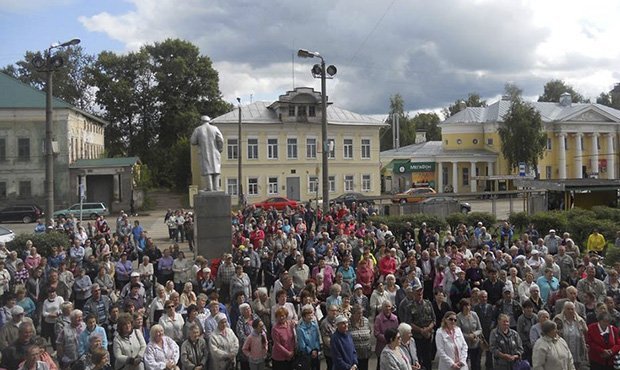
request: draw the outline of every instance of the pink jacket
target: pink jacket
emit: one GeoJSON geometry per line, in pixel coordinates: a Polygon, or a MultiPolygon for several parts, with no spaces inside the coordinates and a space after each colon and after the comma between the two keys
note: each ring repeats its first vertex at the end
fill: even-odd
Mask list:
{"type": "Polygon", "coordinates": [[[272,328],[272,332],[271,332],[273,341],[272,358],[277,361],[287,361],[291,359],[294,354],[296,345],[294,329],[294,324],[289,321],[287,326],[282,326],[276,323],[272,328]]]}
{"type": "Polygon", "coordinates": [[[265,360],[268,349],[268,343],[266,334],[264,332],[259,335],[254,332],[247,337],[243,346],[242,351],[248,358],[252,363],[258,362],[262,362],[265,360]]]}

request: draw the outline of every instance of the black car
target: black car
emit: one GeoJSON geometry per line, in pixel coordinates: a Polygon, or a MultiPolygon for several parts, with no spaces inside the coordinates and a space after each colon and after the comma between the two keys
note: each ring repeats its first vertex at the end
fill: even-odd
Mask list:
{"type": "Polygon", "coordinates": [[[369,197],[363,194],[354,192],[349,192],[341,195],[331,200],[330,203],[331,205],[338,204],[342,204],[344,203],[347,207],[351,207],[352,203],[361,204],[365,203],[370,204],[374,204],[374,201],[369,197]]]}
{"type": "Polygon", "coordinates": [[[44,215],[43,211],[39,206],[32,204],[28,204],[24,205],[15,205],[7,207],[0,211],[0,222],[5,222],[16,221],[26,223],[30,223],[36,220],[44,215]]]}
{"type": "Polygon", "coordinates": [[[471,212],[471,207],[470,203],[465,202],[461,202],[453,197],[438,196],[436,197],[428,198],[421,201],[420,204],[444,206],[453,205],[458,208],[460,212],[466,214],[471,212]]]}

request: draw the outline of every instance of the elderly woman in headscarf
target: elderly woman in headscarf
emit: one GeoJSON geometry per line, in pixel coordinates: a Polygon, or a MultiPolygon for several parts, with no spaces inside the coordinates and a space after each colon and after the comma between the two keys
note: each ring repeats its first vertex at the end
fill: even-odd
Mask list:
{"type": "Polygon", "coordinates": [[[215,318],[218,325],[209,338],[209,352],[212,359],[209,361],[211,370],[231,370],[236,368],[236,356],[239,350],[239,342],[233,331],[228,325],[228,321],[225,315],[221,313],[218,313],[215,318]]]}
{"type": "Polygon", "coordinates": [[[557,324],[550,320],[542,323],[542,336],[535,344],[533,348],[533,358],[532,365],[535,370],[554,370],[558,369],[567,370],[575,370],[573,357],[565,340],[558,336],[557,324]]]}
{"type": "Polygon", "coordinates": [[[588,360],[586,342],[585,342],[588,330],[585,320],[576,313],[575,303],[568,301],[570,302],[565,302],[561,313],[555,316],[554,321],[557,325],[558,333],[566,342],[572,354],[575,368],[578,369],[583,369],[588,367],[588,360]]]}

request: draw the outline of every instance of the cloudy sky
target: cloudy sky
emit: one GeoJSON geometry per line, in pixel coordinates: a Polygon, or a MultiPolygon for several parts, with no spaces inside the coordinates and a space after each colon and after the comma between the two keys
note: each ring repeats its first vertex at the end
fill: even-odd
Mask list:
{"type": "Polygon", "coordinates": [[[544,82],[554,78],[563,79],[587,97],[595,97],[620,81],[620,21],[620,0],[573,1],[541,0],[255,0],[0,0],[0,65],[10,64],[21,58],[26,50],[43,50],[53,42],[79,37],[86,51],[94,54],[107,49],[120,53],[137,49],[144,44],[171,38],[182,38],[197,44],[203,53],[211,58],[220,75],[220,88],[226,100],[232,102],[239,95],[246,104],[250,99],[271,101],[294,86],[310,86],[320,89],[320,81],[312,78],[309,71],[316,60],[294,58],[295,50],[302,48],[320,52],[329,64],[337,65],[338,73],[327,85],[329,99],[340,106],[360,113],[381,114],[387,111],[391,94],[400,93],[409,111],[438,109],[474,91],[492,101],[502,94],[504,82],[510,81],[521,87],[526,96],[533,98],[542,93],[544,82]]]}

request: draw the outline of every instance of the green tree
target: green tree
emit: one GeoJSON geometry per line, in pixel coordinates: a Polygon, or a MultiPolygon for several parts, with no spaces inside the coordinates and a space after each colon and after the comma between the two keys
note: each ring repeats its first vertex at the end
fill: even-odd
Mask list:
{"type": "Polygon", "coordinates": [[[528,166],[533,167],[536,173],[538,173],[538,161],[543,155],[546,145],[546,135],[543,129],[543,124],[540,113],[533,107],[529,104],[523,101],[519,96],[512,100],[509,110],[503,117],[503,122],[500,123],[498,130],[502,145],[501,150],[508,163],[508,170],[514,170],[520,162],[524,162],[528,166]]]}
{"type": "Polygon", "coordinates": [[[543,95],[539,96],[538,102],[560,102],[560,96],[564,93],[569,93],[571,96],[573,102],[577,103],[581,103],[586,102],[586,99],[579,93],[575,91],[573,87],[567,84],[563,80],[556,79],[547,82],[544,87],[543,95]]]}
{"type": "Polygon", "coordinates": [[[512,82],[506,82],[504,86],[504,95],[509,97],[510,101],[520,100],[522,95],[523,90],[515,84],[512,82]]]}
{"type": "Polygon", "coordinates": [[[486,100],[482,100],[478,93],[473,92],[469,93],[467,99],[462,100],[462,99],[457,100],[451,105],[447,107],[442,109],[442,113],[445,119],[450,117],[459,112],[467,107],[486,107],[487,105],[486,100]]]}
{"type": "Polygon", "coordinates": [[[398,116],[399,122],[399,146],[406,146],[415,143],[415,139],[416,135],[415,130],[415,124],[412,123],[411,120],[404,110],[404,101],[401,95],[398,93],[390,98],[390,111],[389,116],[386,122],[389,126],[381,129],[380,134],[380,150],[388,150],[394,148],[392,136],[392,127],[396,116],[398,116]]]}
{"type": "Polygon", "coordinates": [[[612,90],[607,93],[603,92],[598,96],[596,101],[598,104],[602,104],[616,109],[620,109],[620,84],[616,84],[612,90]]]}
{"type": "Polygon", "coordinates": [[[413,123],[416,132],[421,131],[426,132],[426,141],[441,141],[441,130],[438,126],[438,123],[441,121],[439,116],[434,112],[432,113],[418,113],[411,119],[411,123],[413,123]]]}
{"type": "MultiPolygon", "coordinates": [[[[64,65],[53,73],[53,95],[73,105],[78,108],[91,113],[95,111],[93,86],[89,84],[88,72],[95,60],[94,56],[86,53],[81,46],[75,46],[54,51],[54,54],[62,57],[64,61],[64,65]]],[[[38,52],[26,51],[24,59],[0,69],[0,71],[10,75],[31,86],[43,91],[45,89],[46,73],[37,70],[31,62],[37,56],[42,57],[42,53],[38,52]]]]}

